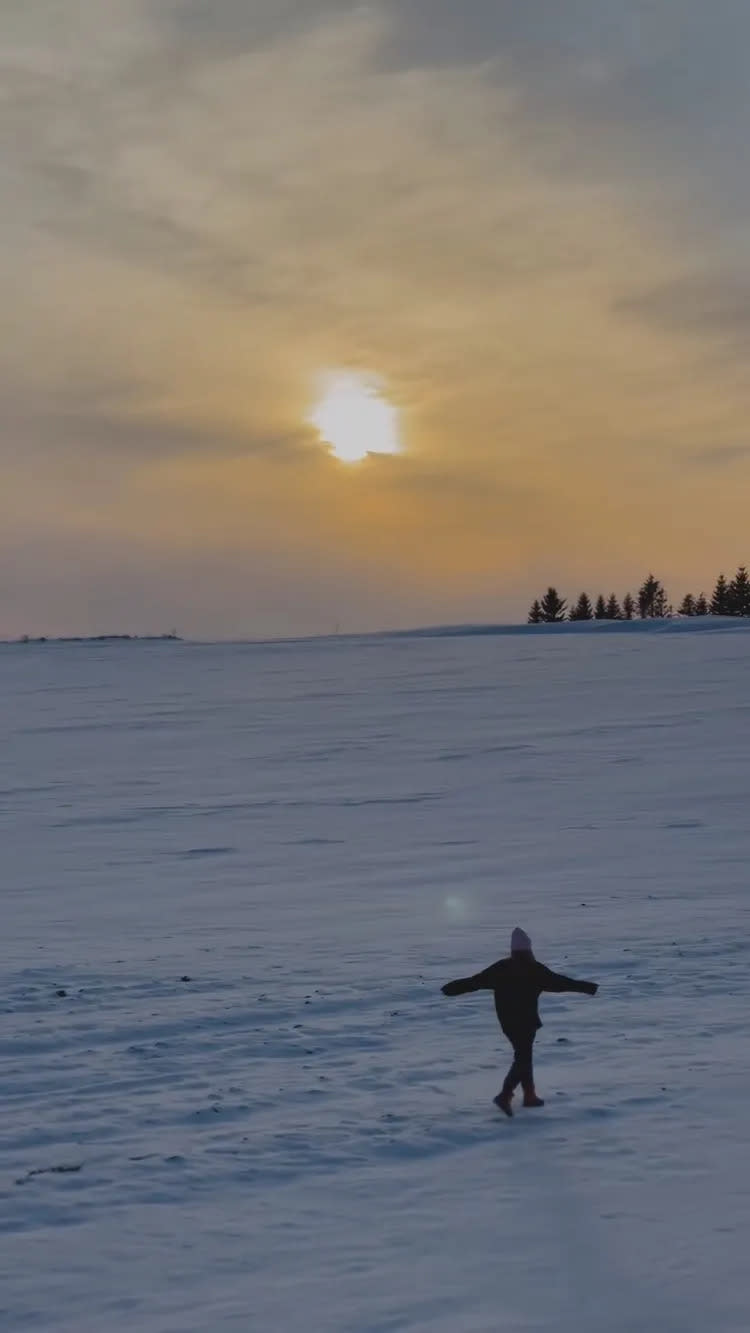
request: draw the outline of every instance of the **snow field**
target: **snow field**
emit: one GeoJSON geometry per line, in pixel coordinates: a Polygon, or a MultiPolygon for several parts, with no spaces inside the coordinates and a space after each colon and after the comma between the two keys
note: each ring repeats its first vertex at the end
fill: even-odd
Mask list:
{"type": "Polygon", "coordinates": [[[749,1295],[744,1242],[750,1195],[746,1153],[748,965],[748,634],[736,630],[710,633],[408,638],[270,645],[47,645],[0,648],[4,734],[0,779],[4,919],[0,1059],[5,1114],[0,1129],[0,1327],[71,1333],[184,1333],[258,1329],[337,1333],[541,1332],[745,1330],[749,1295]],[[546,997],[537,1049],[538,1086],[548,1105],[505,1122],[490,1104],[509,1059],[488,995],[443,999],[440,983],[494,961],[517,922],[529,930],[544,962],[601,983],[598,997],[546,997]]]}

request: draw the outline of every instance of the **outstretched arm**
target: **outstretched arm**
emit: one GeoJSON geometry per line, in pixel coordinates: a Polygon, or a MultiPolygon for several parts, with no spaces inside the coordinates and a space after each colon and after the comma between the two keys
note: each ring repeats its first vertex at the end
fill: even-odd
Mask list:
{"type": "Polygon", "coordinates": [[[484,989],[495,989],[497,984],[495,964],[481,972],[466,978],[457,979],[448,983],[441,988],[444,995],[449,996],[458,995],[484,989]]]}
{"type": "Polygon", "coordinates": [[[543,989],[547,992],[559,993],[572,992],[587,994],[593,996],[597,994],[598,984],[586,981],[580,981],[554,972],[545,967],[543,989]]]}

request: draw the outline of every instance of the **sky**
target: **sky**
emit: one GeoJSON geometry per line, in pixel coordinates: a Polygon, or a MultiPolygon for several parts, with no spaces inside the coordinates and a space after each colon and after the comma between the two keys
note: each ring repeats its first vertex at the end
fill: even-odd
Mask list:
{"type": "Polygon", "coordinates": [[[208,638],[307,633],[524,617],[530,599],[553,582],[566,595],[634,589],[652,567],[676,599],[750,560],[750,227],[750,6],[742,0],[462,0],[160,0],[4,0],[0,10],[0,465],[0,635],[170,631],[208,638]],[[311,420],[322,376],[339,374],[375,380],[398,415],[401,450],[346,464],[334,455],[311,420]]]}

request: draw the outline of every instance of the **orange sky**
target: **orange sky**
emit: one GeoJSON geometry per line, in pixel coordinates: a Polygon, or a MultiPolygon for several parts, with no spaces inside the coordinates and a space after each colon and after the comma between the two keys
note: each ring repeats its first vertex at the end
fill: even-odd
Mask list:
{"type": "Polygon", "coordinates": [[[749,559],[750,420],[747,204],[749,121],[743,62],[750,22],[730,0],[706,8],[686,0],[677,25],[670,0],[628,9],[609,0],[519,7],[483,0],[463,4],[461,26],[446,0],[370,3],[109,0],[29,0],[4,6],[0,22],[4,183],[0,216],[2,465],[0,634],[179,630],[225,637],[518,617],[551,580],[565,593],[633,588],[652,566],[676,597],[749,559]],[[376,374],[400,411],[403,453],[347,466],[333,457],[308,422],[318,375],[339,369],[376,374]]]}

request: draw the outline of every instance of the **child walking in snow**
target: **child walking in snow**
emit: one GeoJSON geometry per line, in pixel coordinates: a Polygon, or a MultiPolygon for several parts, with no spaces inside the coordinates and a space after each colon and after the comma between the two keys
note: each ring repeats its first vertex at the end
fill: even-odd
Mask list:
{"type": "Polygon", "coordinates": [[[542,1026],[538,1010],[538,1001],[542,992],[576,992],[595,996],[598,988],[596,983],[575,980],[553,972],[534,958],[530,937],[517,926],[512,933],[510,957],[503,958],[475,976],[451,981],[442,987],[442,993],[451,996],[484,989],[493,991],[496,1012],[501,1028],[513,1047],[514,1059],[500,1092],[494,1099],[495,1104],[508,1116],[512,1116],[512,1098],[519,1083],[524,1091],[524,1107],[539,1107],[544,1104],[535,1091],[533,1069],[533,1045],[538,1029],[542,1026]]]}

